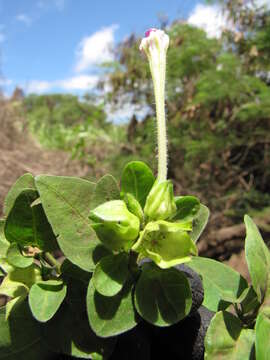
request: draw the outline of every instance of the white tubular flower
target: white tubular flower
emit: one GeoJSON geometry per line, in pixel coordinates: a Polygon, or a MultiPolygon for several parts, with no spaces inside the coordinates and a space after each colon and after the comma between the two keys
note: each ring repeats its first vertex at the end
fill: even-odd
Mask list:
{"type": "Polygon", "coordinates": [[[165,87],[166,65],[166,56],[169,43],[169,36],[164,31],[152,28],[145,32],[145,36],[142,40],[140,46],[140,50],[144,52],[147,56],[153,81],[156,106],[157,125],[158,147],[158,181],[165,181],[167,177],[167,140],[166,129],[165,106],[165,87]]]}
{"type": "Polygon", "coordinates": [[[157,62],[163,59],[159,59],[162,55],[166,57],[166,53],[169,45],[169,36],[162,30],[151,28],[145,32],[145,38],[142,39],[140,46],[140,50],[145,52],[148,57],[150,56],[153,57],[153,61],[157,62]]]}

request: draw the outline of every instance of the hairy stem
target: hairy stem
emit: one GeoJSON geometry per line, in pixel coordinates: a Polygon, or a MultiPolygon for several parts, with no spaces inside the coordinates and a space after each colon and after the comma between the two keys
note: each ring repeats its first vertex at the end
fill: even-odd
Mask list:
{"type": "Polygon", "coordinates": [[[166,125],[165,102],[165,81],[166,67],[166,63],[165,59],[161,59],[157,64],[153,64],[150,60],[150,67],[153,80],[155,99],[156,107],[157,129],[157,135],[158,157],[158,181],[162,182],[167,179],[167,140],[166,125]]]}

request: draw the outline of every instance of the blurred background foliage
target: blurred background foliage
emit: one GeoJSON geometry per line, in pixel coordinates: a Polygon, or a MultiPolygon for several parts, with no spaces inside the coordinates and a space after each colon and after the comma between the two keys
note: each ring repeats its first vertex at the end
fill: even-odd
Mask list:
{"type": "MultiPolygon", "coordinates": [[[[221,39],[209,39],[204,31],[178,21],[167,27],[171,43],[168,53],[167,76],[167,109],[169,140],[169,176],[174,179],[179,191],[186,193],[196,192],[205,200],[212,210],[221,212],[237,221],[241,221],[244,213],[265,212],[270,205],[270,103],[269,72],[270,56],[269,49],[270,23],[270,14],[265,8],[245,6],[244,1],[222,1],[224,11],[228,14],[230,26],[224,30],[221,39]]],[[[139,38],[131,34],[128,40],[119,46],[118,53],[119,66],[110,73],[109,78],[112,89],[108,99],[120,105],[124,94],[130,94],[132,102],[150,105],[143,121],[139,122],[133,118],[128,127],[127,136],[135,147],[135,157],[146,159],[152,164],[155,162],[154,149],[151,145],[152,132],[148,131],[152,126],[154,107],[150,76],[145,59],[138,52],[139,38]]]]}
{"type": "Polygon", "coordinates": [[[38,95],[32,94],[23,99],[21,110],[23,111],[22,116],[27,118],[27,126],[31,133],[36,136],[41,145],[49,149],[59,149],[71,152],[71,158],[81,160],[89,165],[96,165],[96,158],[91,151],[102,143],[104,153],[113,150],[120,139],[124,139],[124,132],[121,126],[116,126],[106,121],[106,115],[103,103],[96,104],[97,98],[93,95],[86,94],[81,100],[76,95],[64,94],[38,95]]]}
{"type": "MultiPolygon", "coordinates": [[[[167,66],[167,97],[166,102],[169,144],[169,177],[173,180],[178,194],[197,194],[211,210],[217,228],[241,222],[245,213],[264,219],[270,218],[270,55],[270,13],[265,7],[249,6],[242,0],[220,1],[228,18],[228,27],[224,29],[220,39],[209,39],[204,31],[180,21],[163,25],[170,37],[167,66]]],[[[143,160],[156,170],[154,102],[152,85],[147,60],[138,50],[141,38],[132,33],[115,51],[115,62],[104,64],[105,75],[100,83],[95,95],[86,95],[82,98],[72,95],[57,94],[49,95],[30,95],[22,97],[19,108],[25,121],[24,125],[44,147],[67,150],[75,158],[88,165],[90,179],[93,174],[111,172],[119,179],[123,165],[133,159],[143,160]],[[108,121],[108,109],[121,110],[129,103],[131,108],[126,125],[108,121]],[[139,121],[131,106],[136,105],[144,115],[139,121]]],[[[261,223],[265,231],[270,231],[270,224],[266,221],[261,223]]]]}

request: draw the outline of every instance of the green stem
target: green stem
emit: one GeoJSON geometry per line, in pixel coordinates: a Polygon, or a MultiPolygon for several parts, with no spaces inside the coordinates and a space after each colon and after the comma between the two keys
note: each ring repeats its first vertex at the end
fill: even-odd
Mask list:
{"type": "Polygon", "coordinates": [[[150,68],[153,80],[155,99],[156,106],[157,128],[157,134],[158,156],[158,181],[162,182],[167,179],[167,139],[166,124],[165,101],[165,86],[166,64],[166,59],[161,56],[159,62],[154,65],[150,58],[150,68]]]}
{"type": "Polygon", "coordinates": [[[48,264],[55,268],[58,274],[60,274],[61,273],[61,269],[60,271],[61,266],[59,262],[48,252],[45,252],[44,255],[44,257],[48,264]]]}

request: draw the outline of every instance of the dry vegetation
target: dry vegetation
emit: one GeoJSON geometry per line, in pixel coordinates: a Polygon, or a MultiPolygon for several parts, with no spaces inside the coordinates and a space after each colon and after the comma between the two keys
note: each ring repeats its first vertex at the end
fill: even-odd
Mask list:
{"type": "Polygon", "coordinates": [[[35,175],[43,173],[47,173],[57,175],[67,175],[86,176],[89,170],[87,166],[77,162],[70,161],[70,157],[66,152],[60,151],[51,151],[42,149],[39,145],[29,134],[23,118],[18,113],[16,109],[16,102],[8,101],[2,98],[0,100],[0,125],[1,129],[0,136],[0,200],[1,208],[0,213],[1,215],[3,200],[11,185],[15,182],[18,177],[27,172],[29,172],[35,175]]]}

